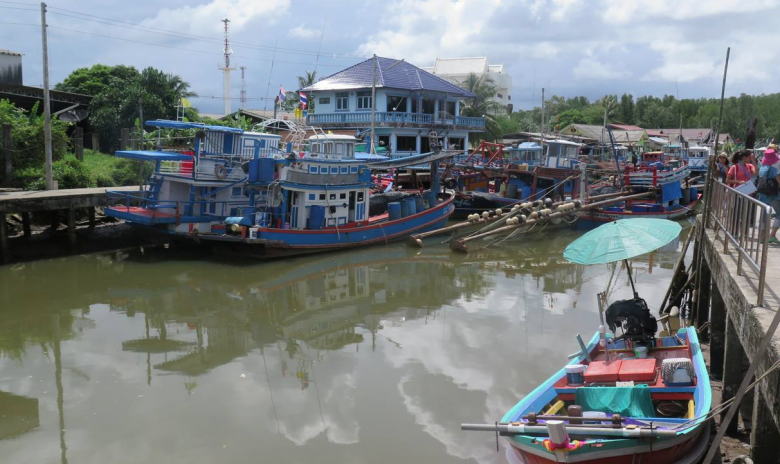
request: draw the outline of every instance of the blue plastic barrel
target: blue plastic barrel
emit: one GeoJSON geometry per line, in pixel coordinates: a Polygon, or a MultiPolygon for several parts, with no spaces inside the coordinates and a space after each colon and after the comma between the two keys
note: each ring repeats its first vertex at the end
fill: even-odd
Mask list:
{"type": "Polygon", "coordinates": [[[506,193],[506,197],[515,199],[517,196],[518,190],[518,186],[515,184],[510,183],[507,188],[506,193]]]}
{"type": "Polygon", "coordinates": [[[526,185],[522,186],[522,191],[520,199],[523,200],[527,200],[531,198],[533,190],[531,186],[524,186],[526,185]]]}
{"type": "Polygon", "coordinates": [[[691,201],[694,201],[698,199],[698,193],[697,188],[693,187],[691,187],[690,190],[690,197],[691,201]]]}
{"type": "Polygon", "coordinates": [[[434,207],[436,202],[435,201],[435,193],[430,191],[425,191],[423,194],[424,201],[428,206],[426,207],[430,208],[434,207]]]}
{"type": "Polygon", "coordinates": [[[403,201],[407,203],[408,215],[412,215],[416,214],[417,210],[416,209],[416,202],[415,198],[408,198],[403,201]]]}
{"type": "Polygon", "coordinates": [[[389,220],[397,220],[402,218],[402,214],[401,203],[397,202],[389,202],[388,205],[389,220]]]}
{"type": "Polygon", "coordinates": [[[311,207],[309,220],[308,221],[308,229],[314,230],[318,230],[322,229],[324,223],[325,217],[325,206],[313,205],[311,207]]]}
{"type": "Polygon", "coordinates": [[[408,199],[404,199],[399,202],[400,203],[401,211],[401,215],[402,217],[406,217],[410,215],[409,206],[409,202],[406,200],[408,199]]]}
{"type": "Polygon", "coordinates": [[[415,200],[415,204],[416,212],[422,212],[424,209],[423,201],[422,197],[415,197],[414,200],[415,200]]]}

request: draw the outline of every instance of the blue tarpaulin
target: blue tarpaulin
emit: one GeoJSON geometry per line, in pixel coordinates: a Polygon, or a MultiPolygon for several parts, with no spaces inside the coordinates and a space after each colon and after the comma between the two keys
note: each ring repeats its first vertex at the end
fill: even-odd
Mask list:
{"type": "Polygon", "coordinates": [[[221,132],[236,133],[240,134],[244,132],[242,129],[232,127],[207,125],[201,123],[166,120],[151,120],[149,121],[145,121],[145,125],[154,127],[180,129],[204,129],[221,132]]]}
{"type": "Polygon", "coordinates": [[[663,202],[668,202],[682,198],[682,191],[681,186],[679,181],[675,181],[662,186],[662,198],[663,202]]]}

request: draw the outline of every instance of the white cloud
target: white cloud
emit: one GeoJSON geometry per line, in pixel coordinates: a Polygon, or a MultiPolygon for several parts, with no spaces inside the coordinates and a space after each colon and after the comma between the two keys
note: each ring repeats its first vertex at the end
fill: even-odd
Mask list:
{"type": "Polygon", "coordinates": [[[552,20],[560,22],[571,18],[582,3],[582,0],[553,0],[552,5],[553,10],[550,16],[552,20]]]}
{"type": "Polygon", "coordinates": [[[707,52],[704,47],[682,42],[659,42],[650,46],[654,50],[659,51],[663,59],[663,64],[651,70],[643,79],[648,80],[659,80],[685,82],[689,82],[704,78],[712,77],[717,75],[715,56],[707,52]]]}
{"type": "Polygon", "coordinates": [[[625,78],[631,76],[631,72],[624,68],[602,62],[592,57],[587,57],[580,60],[578,64],[573,70],[574,77],[578,79],[591,79],[604,80],[625,78]]]}
{"type": "Polygon", "coordinates": [[[302,24],[297,26],[289,31],[288,36],[295,37],[307,39],[317,37],[319,36],[319,33],[316,29],[308,28],[302,24]]]}
{"type": "Polygon", "coordinates": [[[780,1],[776,0],[641,0],[622,1],[603,0],[602,5],[603,17],[606,22],[619,23],[626,23],[636,21],[647,21],[653,18],[666,18],[676,20],[684,20],[725,14],[748,13],[776,7],[780,5],[780,1]]]}
{"type": "Polygon", "coordinates": [[[239,31],[252,20],[262,17],[266,23],[273,23],[275,18],[288,11],[292,0],[213,0],[209,3],[195,6],[185,6],[174,9],[163,8],[153,18],[143,21],[143,25],[171,30],[184,31],[194,34],[204,35],[204,32],[211,34],[217,32],[222,32],[224,27],[220,20],[227,17],[230,21],[231,31],[239,31]]]}

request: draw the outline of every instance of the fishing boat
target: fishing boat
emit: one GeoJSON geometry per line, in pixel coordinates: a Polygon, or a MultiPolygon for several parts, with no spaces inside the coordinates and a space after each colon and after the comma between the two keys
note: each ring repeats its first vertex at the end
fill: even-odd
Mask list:
{"type": "Polygon", "coordinates": [[[675,333],[657,336],[658,323],[651,314],[645,301],[636,293],[628,259],[664,246],[679,236],[680,225],[670,221],[632,219],[604,225],[588,233],[567,247],[563,257],[572,262],[589,265],[625,259],[634,298],[614,302],[607,307],[606,292],[597,295],[601,325],[587,344],[577,335],[580,351],[568,357],[572,360],[523,398],[495,424],[463,424],[461,429],[497,432],[507,438],[513,460],[527,464],[570,463],[629,464],[694,464],[700,460],[707,446],[708,422],[712,400],[708,375],[695,327],[681,328],[675,333]]]}
{"type": "Polygon", "coordinates": [[[484,142],[461,163],[455,163],[444,175],[449,188],[456,190],[454,217],[463,217],[490,209],[510,207],[518,202],[531,201],[548,197],[556,199],[579,198],[584,191],[586,183],[583,179],[579,154],[580,144],[562,140],[551,140],[546,142],[546,153],[541,145],[534,142],[525,142],[509,146],[484,142]]]}
{"type": "Polygon", "coordinates": [[[106,209],[106,214],[134,224],[146,226],[171,235],[217,245],[220,249],[258,257],[274,257],[342,249],[400,240],[410,234],[442,227],[454,210],[451,195],[430,190],[407,195],[397,201],[371,201],[371,169],[430,162],[435,176],[438,160],[452,155],[437,148],[434,152],[417,155],[400,160],[365,161],[355,158],[356,138],[349,136],[319,133],[308,138],[309,149],[302,158],[298,153],[286,153],[278,148],[279,135],[248,132],[237,129],[169,121],[150,121],[150,126],[196,129],[200,135],[195,141],[194,155],[157,151],[119,151],[116,156],[155,162],[156,168],[146,189],[141,192],[107,192],[112,202],[121,204],[106,209]]]}
{"type": "Polygon", "coordinates": [[[692,146],[687,149],[688,165],[692,173],[702,173],[707,171],[707,161],[710,155],[710,148],[705,146],[692,146]]]}

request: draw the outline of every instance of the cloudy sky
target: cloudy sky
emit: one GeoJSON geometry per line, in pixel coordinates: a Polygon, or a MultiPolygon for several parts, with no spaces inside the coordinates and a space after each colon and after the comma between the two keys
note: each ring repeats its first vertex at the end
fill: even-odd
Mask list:
{"type": "MultiPolygon", "coordinates": [[[[271,107],[263,98],[275,95],[280,85],[294,91],[297,76],[316,68],[319,77],[329,75],[374,54],[403,59],[419,66],[430,66],[437,57],[488,56],[491,63],[503,63],[514,81],[512,100],[519,109],[538,105],[542,86],[548,94],[597,98],[606,93],[669,94],[687,98],[719,96],[726,48],[731,47],[727,95],[780,92],[778,30],[775,19],[780,17],[780,0],[342,0],[330,2],[311,0],[179,0],[157,1],[53,0],[48,5],[50,69],[52,83],[60,82],[75,68],[100,63],[152,66],[181,75],[201,97],[193,101],[204,112],[219,112],[222,107],[222,74],[217,68],[222,59],[222,17],[231,19],[232,66],[246,66],[247,108],[271,107]]],[[[26,85],[42,85],[39,4],[16,0],[0,2],[0,47],[24,53],[24,78],[26,85]]],[[[233,73],[233,108],[237,108],[241,75],[233,73]]]]}

